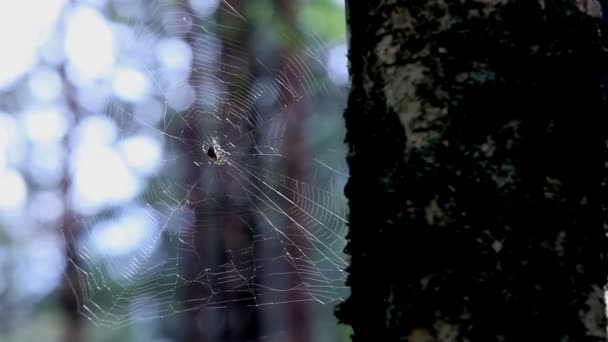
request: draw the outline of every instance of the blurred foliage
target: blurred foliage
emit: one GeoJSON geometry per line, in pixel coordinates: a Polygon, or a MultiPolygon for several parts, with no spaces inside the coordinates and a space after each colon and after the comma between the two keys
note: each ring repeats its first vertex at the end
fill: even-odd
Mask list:
{"type": "Polygon", "coordinates": [[[264,28],[268,34],[272,37],[275,42],[285,43],[280,37],[290,37],[299,30],[303,32],[308,36],[318,36],[321,40],[329,42],[344,41],[346,34],[346,23],[344,17],[344,9],[334,1],[330,0],[315,0],[301,1],[296,8],[297,26],[287,18],[283,18],[278,15],[275,0],[260,0],[247,3],[246,14],[247,18],[252,18],[254,26],[264,28]]]}
{"type": "Polygon", "coordinates": [[[64,332],[56,327],[63,327],[67,323],[61,311],[58,307],[49,307],[51,308],[41,309],[32,314],[28,321],[20,323],[20,326],[12,327],[11,332],[12,333],[0,335],[3,342],[24,342],[35,341],[58,342],[62,340],[62,334],[64,332]]]}
{"type": "Polygon", "coordinates": [[[335,1],[327,0],[310,0],[302,3],[301,8],[298,13],[298,20],[303,29],[307,32],[319,35],[323,40],[332,41],[342,41],[346,36],[346,22],[344,18],[344,9],[337,5],[335,1]]]}

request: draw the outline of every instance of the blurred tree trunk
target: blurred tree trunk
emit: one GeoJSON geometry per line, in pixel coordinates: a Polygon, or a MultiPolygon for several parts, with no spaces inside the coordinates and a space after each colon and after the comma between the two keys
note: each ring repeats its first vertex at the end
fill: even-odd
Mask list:
{"type": "Polygon", "coordinates": [[[350,44],[351,91],[345,115],[351,177],[345,189],[351,211],[347,250],[351,257],[348,282],[353,295],[336,310],[340,320],[354,327],[353,341],[606,341],[604,289],[608,270],[605,219],[607,113],[602,81],[606,61],[597,11],[570,0],[434,1],[351,0],[347,1],[350,44]]]}
{"type": "MultiPolygon", "coordinates": [[[[76,251],[76,245],[81,233],[81,227],[77,220],[77,213],[75,212],[70,200],[70,184],[69,163],[64,164],[64,175],[61,187],[61,191],[64,207],[61,220],[61,229],[65,246],[66,265],[65,276],[60,287],[59,296],[60,305],[66,316],[64,331],[62,338],[62,342],[79,342],[85,339],[83,328],[84,318],[80,311],[80,302],[82,293],[80,280],[78,274],[78,270],[80,261],[76,251]]],[[[80,109],[76,97],[76,90],[73,84],[69,80],[66,74],[66,68],[64,64],[60,69],[60,73],[62,77],[65,97],[64,99],[67,109],[63,114],[67,116],[73,116],[73,126],[78,122],[80,109]]],[[[64,147],[68,156],[71,152],[71,148],[67,137],[64,142],[64,147]]]]}
{"type": "MultiPolygon", "coordinates": [[[[285,105],[287,109],[284,115],[288,121],[281,148],[282,152],[287,156],[282,166],[285,171],[284,176],[290,179],[307,181],[303,163],[304,160],[309,160],[303,135],[304,124],[309,114],[305,105],[296,98],[290,97],[285,105]]],[[[289,291],[287,299],[289,303],[280,308],[288,319],[286,336],[290,342],[309,342],[314,335],[311,331],[313,327],[310,317],[311,313],[311,302],[301,300],[303,292],[289,291]]],[[[279,68],[282,72],[282,76],[286,79],[288,84],[298,85],[298,73],[293,72],[293,59],[298,53],[298,45],[291,45],[283,43],[280,54],[279,68]]],[[[301,5],[299,1],[289,0],[275,0],[275,7],[279,16],[286,27],[297,21],[297,8],[301,5]]],[[[285,221],[285,233],[290,236],[294,244],[298,246],[305,246],[306,242],[299,228],[285,221]]],[[[301,285],[301,273],[297,270],[289,273],[289,286],[295,289],[301,285]]],[[[286,194],[292,203],[298,203],[296,195],[290,192],[286,194]]],[[[296,246],[286,247],[292,255],[299,255],[296,246]]],[[[297,212],[296,204],[285,207],[287,212],[297,212]]],[[[296,39],[301,38],[294,28],[296,39]]]]}
{"type": "MultiPolygon", "coordinates": [[[[234,251],[241,251],[252,245],[250,230],[252,219],[250,212],[246,210],[237,214],[237,210],[242,210],[243,204],[234,199],[239,187],[237,180],[231,177],[225,177],[218,183],[217,188],[208,190],[217,200],[217,206],[208,204],[199,191],[192,191],[189,195],[190,208],[194,214],[194,219],[191,225],[195,233],[194,243],[196,251],[189,263],[188,274],[193,277],[206,267],[218,273],[221,266],[232,262],[241,274],[255,278],[252,270],[241,270],[242,264],[248,264],[239,258],[239,253],[230,253],[234,251]],[[203,262],[198,262],[201,255],[203,262]]],[[[253,341],[261,338],[261,333],[257,308],[251,293],[245,293],[239,288],[233,288],[238,281],[225,281],[211,284],[217,293],[212,296],[219,303],[225,303],[226,308],[222,310],[205,310],[200,308],[190,311],[186,324],[186,332],[183,336],[184,341],[253,341]]],[[[225,1],[216,19],[218,26],[230,29],[219,35],[218,42],[222,40],[222,48],[219,64],[212,65],[218,78],[222,84],[226,85],[228,97],[223,104],[222,114],[237,123],[242,120],[230,117],[235,110],[231,106],[238,102],[238,95],[250,86],[241,77],[249,73],[247,61],[249,35],[246,22],[233,13],[239,13],[243,5],[241,0],[225,1]],[[238,43],[247,48],[237,50],[233,47],[238,43]]],[[[182,131],[186,141],[204,141],[200,113],[204,113],[206,109],[197,107],[201,104],[197,101],[191,111],[194,115],[189,116],[187,128],[182,131]]],[[[206,152],[186,146],[190,157],[186,164],[186,178],[189,184],[200,184],[204,177],[198,162],[201,154],[206,152]]],[[[195,61],[204,59],[202,46],[202,32],[194,31],[186,38],[193,48],[195,61]]],[[[221,132],[226,141],[238,141],[238,136],[229,119],[225,122],[218,122],[216,129],[221,132]]],[[[186,300],[195,302],[210,295],[209,290],[200,286],[190,287],[186,295],[186,300]]],[[[189,82],[196,87],[204,75],[194,67],[189,82]]],[[[197,188],[210,187],[208,182],[197,188]]],[[[204,23],[200,22],[195,27],[203,27],[204,23]]],[[[197,96],[203,96],[204,87],[197,96]]],[[[184,6],[190,11],[189,5],[184,6]]]]}
{"type": "MultiPolygon", "coordinates": [[[[238,270],[240,275],[247,278],[247,285],[251,292],[242,292],[240,288],[233,288],[230,282],[224,285],[224,300],[230,303],[225,314],[226,330],[223,341],[253,341],[263,338],[256,298],[258,294],[255,284],[259,280],[255,267],[249,268],[243,265],[256,265],[259,252],[255,249],[252,228],[256,224],[250,206],[235,198],[235,194],[241,194],[239,179],[232,177],[225,177],[218,188],[221,210],[226,210],[219,222],[222,231],[221,239],[223,263],[232,262],[238,270]],[[251,248],[251,253],[237,253],[251,248]],[[244,211],[235,215],[237,209],[244,211]]],[[[226,87],[228,93],[222,112],[226,117],[219,128],[227,141],[238,141],[243,133],[233,128],[233,122],[241,122],[243,131],[252,131],[254,127],[234,114],[239,112],[235,105],[240,103],[239,96],[250,91],[252,80],[243,80],[243,76],[252,73],[249,58],[253,37],[251,25],[235,14],[244,11],[246,1],[240,0],[227,0],[222,4],[228,7],[218,18],[218,23],[230,28],[230,32],[225,31],[221,36],[224,41],[220,59],[222,67],[219,76],[226,87]],[[243,49],[234,49],[241,45],[243,49]]],[[[255,121],[253,111],[249,109],[242,115],[247,115],[251,122],[255,121]]],[[[252,148],[256,141],[249,141],[250,146],[241,146],[252,148]]]]}

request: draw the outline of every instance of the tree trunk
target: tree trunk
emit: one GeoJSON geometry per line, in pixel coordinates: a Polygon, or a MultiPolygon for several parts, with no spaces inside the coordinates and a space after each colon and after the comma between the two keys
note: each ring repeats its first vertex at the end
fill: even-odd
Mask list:
{"type": "MultiPolygon", "coordinates": [[[[204,195],[197,191],[189,192],[189,203],[194,216],[191,229],[195,232],[194,246],[196,251],[187,263],[189,279],[195,278],[204,268],[217,269],[224,264],[233,262],[236,268],[245,263],[238,254],[232,256],[231,251],[239,251],[251,246],[250,226],[253,219],[249,213],[237,214],[237,210],[242,204],[233,199],[238,187],[238,181],[230,176],[220,180],[215,189],[209,189],[209,183],[194,188],[199,189],[206,188],[217,200],[217,208],[202,199],[204,195]],[[209,222],[218,228],[209,229],[209,222]],[[211,211],[217,215],[208,215],[211,211]]],[[[259,314],[252,294],[233,287],[238,281],[220,281],[212,284],[213,290],[219,292],[213,298],[220,303],[226,303],[224,310],[204,310],[200,308],[188,309],[190,317],[186,320],[186,332],[183,336],[183,341],[252,341],[260,338],[259,314]]],[[[226,12],[219,11],[218,24],[232,29],[231,35],[222,41],[223,47],[220,58],[220,64],[225,65],[227,70],[220,68],[216,71],[217,79],[226,86],[229,97],[222,105],[224,114],[228,120],[217,123],[216,129],[224,134],[227,141],[237,141],[237,131],[231,128],[233,124],[229,119],[239,123],[239,119],[229,117],[234,113],[233,105],[239,91],[245,91],[249,85],[238,76],[248,73],[247,54],[248,31],[244,22],[233,15],[231,11],[240,11],[244,4],[242,0],[232,0],[223,2],[230,10],[226,12]],[[232,47],[236,44],[242,44],[246,48],[237,51],[232,47]]],[[[186,177],[188,184],[196,185],[201,183],[204,176],[198,163],[201,154],[205,155],[206,149],[186,147],[189,158],[186,164],[186,177]]],[[[188,120],[190,121],[182,133],[187,141],[202,141],[204,136],[200,117],[193,115],[188,120]]],[[[185,302],[194,302],[211,295],[208,288],[193,285],[186,293],[185,302]]],[[[202,32],[191,32],[187,38],[195,53],[194,58],[203,59],[201,44],[195,37],[202,32]]],[[[194,68],[189,80],[194,84],[203,77],[203,73],[194,68]]],[[[250,269],[238,270],[242,276],[247,278],[255,276],[250,269]]],[[[204,109],[195,107],[192,112],[204,112],[204,109]]],[[[206,70],[206,65],[202,64],[201,70],[206,70]]],[[[191,10],[185,1],[185,9],[191,10]]]]}
{"type": "Polygon", "coordinates": [[[369,1],[351,0],[347,2],[350,37],[349,51],[351,88],[345,115],[351,177],[345,189],[351,210],[347,252],[351,257],[348,282],[353,295],[336,310],[340,320],[354,327],[353,341],[606,341],[604,290],[608,271],[605,217],[607,112],[602,75],[606,75],[601,21],[573,0],[484,0],[472,1],[414,0],[408,1],[380,0],[369,1]]]}
{"type": "MultiPolygon", "coordinates": [[[[65,276],[61,285],[59,295],[59,299],[60,305],[66,316],[65,327],[62,339],[63,342],[79,342],[84,341],[84,318],[80,311],[82,291],[79,276],[80,259],[76,252],[77,248],[77,243],[80,238],[82,228],[80,227],[77,219],[77,215],[70,200],[70,183],[69,166],[67,162],[64,168],[64,177],[61,187],[61,192],[64,204],[61,221],[66,260],[65,276]]],[[[69,80],[66,74],[66,65],[59,68],[63,83],[65,96],[64,100],[67,106],[67,109],[64,115],[68,116],[71,115],[74,120],[73,125],[75,126],[78,121],[80,108],[79,108],[76,97],[76,90],[73,84],[69,80]]],[[[64,147],[67,155],[71,153],[70,145],[67,138],[64,142],[64,147]]]]}

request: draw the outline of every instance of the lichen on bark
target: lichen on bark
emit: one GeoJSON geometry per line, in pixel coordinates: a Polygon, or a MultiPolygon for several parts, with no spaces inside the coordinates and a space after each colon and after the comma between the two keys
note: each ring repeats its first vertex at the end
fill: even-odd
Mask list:
{"type": "Polygon", "coordinates": [[[351,209],[347,251],[351,256],[348,282],[353,294],[337,311],[340,320],[353,326],[353,341],[392,340],[428,341],[605,341],[606,324],[603,289],[608,273],[603,188],[608,127],[603,81],[606,59],[600,21],[579,8],[574,1],[558,0],[539,2],[522,0],[454,1],[350,1],[349,7],[351,92],[345,116],[351,176],[345,190],[351,209]]]}

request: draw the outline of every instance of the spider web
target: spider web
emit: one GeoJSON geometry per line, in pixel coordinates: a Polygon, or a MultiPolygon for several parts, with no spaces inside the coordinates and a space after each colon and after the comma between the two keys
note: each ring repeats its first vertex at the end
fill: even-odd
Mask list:
{"type": "Polygon", "coordinates": [[[192,50],[192,63],[184,78],[168,75],[153,58],[143,61],[146,75],[154,85],[153,96],[162,107],[162,119],[156,123],[132,105],[114,98],[103,113],[120,127],[119,139],[143,132],[163,143],[162,170],[146,178],[144,189],[134,202],[111,206],[94,215],[78,218],[75,224],[64,229],[66,239],[77,241],[69,261],[78,276],[71,281],[81,313],[96,325],[114,327],[138,320],[165,317],[186,311],[220,309],[232,305],[261,306],[303,301],[327,304],[342,300],[347,292],[344,284],[346,263],[342,252],[346,227],[346,203],[341,190],[346,179],[342,136],[318,139],[333,121],[339,124],[343,94],[328,78],[324,62],[326,52],[320,40],[311,38],[302,43],[302,39],[284,34],[279,37],[285,45],[298,46],[299,53],[280,52],[279,63],[264,47],[250,48],[244,43],[251,31],[250,21],[225,2],[216,10],[229,24],[219,24],[206,17],[197,16],[189,7],[177,4],[156,6],[128,24],[137,31],[135,49],[151,50],[160,40],[173,37],[187,42],[192,50]],[[136,249],[118,255],[100,250],[91,239],[115,222],[121,222],[125,240],[138,227],[148,227],[145,236],[136,249]]]}

